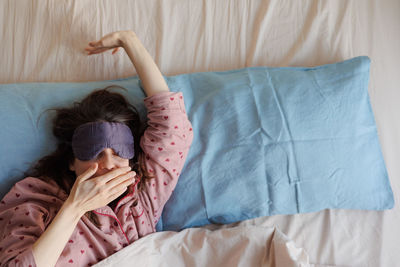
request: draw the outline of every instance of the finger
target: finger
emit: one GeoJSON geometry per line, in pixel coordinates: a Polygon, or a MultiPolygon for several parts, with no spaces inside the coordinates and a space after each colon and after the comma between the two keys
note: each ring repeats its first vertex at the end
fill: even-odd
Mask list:
{"type": "Polygon", "coordinates": [[[112,53],[113,54],[114,54],[120,49],[118,47],[114,49],[112,53]]]}
{"type": "Polygon", "coordinates": [[[132,171],[120,176],[110,180],[110,181],[106,183],[108,189],[111,188],[112,188],[122,183],[127,182],[134,183],[135,179],[134,178],[136,175],[137,174],[133,171],[132,171]]]}
{"type": "Polygon", "coordinates": [[[96,172],[98,168],[98,164],[96,163],[95,163],[83,173],[76,178],[79,179],[77,180],[84,181],[92,177],[96,172]]]}
{"type": "Polygon", "coordinates": [[[116,191],[118,192],[112,194],[108,197],[107,202],[109,203],[116,199],[124,193],[127,189],[128,188],[124,188],[119,191],[116,191]]]}
{"type": "Polygon", "coordinates": [[[91,41],[93,42],[89,42],[89,46],[93,47],[97,47],[102,46],[102,45],[101,41],[91,41]]]}
{"type": "Polygon", "coordinates": [[[92,51],[97,49],[94,47],[86,47],[85,50],[88,51],[92,51]]]}
{"type": "Polygon", "coordinates": [[[118,168],[111,171],[103,175],[95,177],[96,180],[104,184],[105,184],[112,179],[121,175],[125,174],[130,171],[131,171],[131,167],[127,166],[127,167],[118,168]]]}
{"type": "Polygon", "coordinates": [[[97,54],[102,53],[106,51],[112,49],[110,48],[100,48],[95,50],[89,51],[88,55],[89,53],[89,55],[92,54],[97,54]]]}
{"type": "Polygon", "coordinates": [[[96,46],[97,47],[92,46],[88,46],[84,49],[87,51],[95,51],[101,49],[111,49],[110,47],[96,46]]]}
{"type": "Polygon", "coordinates": [[[130,180],[127,180],[115,186],[108,190],[109,194],[113,195],[114,194],[121,191],[121,190],[125,191],[132,183],[132,180],[128,179],[130,180]]]}
{"type": "Polygon", "coordinates": [[[106,48],[102,47],[104,48],[85,48],[86,51],[91,52],[96,52],[100,51],[103,52],[108,50],[112,48],[106,48]]]}

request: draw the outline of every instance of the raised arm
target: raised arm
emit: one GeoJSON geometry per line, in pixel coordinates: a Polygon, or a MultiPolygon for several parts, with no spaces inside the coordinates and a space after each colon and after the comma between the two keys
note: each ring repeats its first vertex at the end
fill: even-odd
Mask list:
{"type": "Polygon", "coordinates": [[[131,60],[143,84],[145,92],[148,97],[160,92],[169,91],[169,89],[159,69],[154,61],[139,39],[134,32],[129,31],[124,33],[121,38],[122,43],[124,48],[131,60]]]}
{"type": "Polygon", "coordinates": [[[133,64],[143,85],[145,93],[149,97],[157,93],[169,91],[169,89],[159,69],[154,61],[135,33],[132,31],[118,31],[106,35],[98,41],[90,42],[88,47],[86,49],[89,55],[101,53],[110,49],[114,49],[113,54],[118,51],[118,47],[123,47],[127,53],[133,64]]]}

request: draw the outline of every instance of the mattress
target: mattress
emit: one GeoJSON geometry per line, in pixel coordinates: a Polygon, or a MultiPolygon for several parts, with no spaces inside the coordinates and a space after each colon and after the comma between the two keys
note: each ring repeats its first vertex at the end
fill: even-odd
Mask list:
{"type": "Polygon", "coordinates": [[[230,225],[210,225],[203,228],[221,229],[239,226],[275,227],[308,253],[310,262],[335,266],[396,266],[400,260],[398,249],[400,213],[399,201],[400,185],[400,168],[398,162],[400,155],[400,122],[397,117],[400,112],[400,107],[397,102],[400,97],[400,92],[397,88],[400,81],[399,69],[396,63],[400,61],[400,2],[395,0],[379,1],[336,0],[318,1],[243,1],[239,0],[225,1],[179,1],[175,0],[121,1],[34,1],[0,1],[0,35],[2,47],[0,51],[0,83],[51,82],[73,82],[96,81],[129,77],[137,74],[127,55],[120,51],[115,55],[108,53],[88,57],[83,50],[87,43],[113,31],[129,29],[135,31],[153,57],[163,74],[168,75],[206,71],[221,71],[256,66],[313,66],[332,63],[357,56],[368,55],[371,61],[369,92],[382,150],[395,199],[394,209],[383,211],[344,210],[325,210],[320,212],[291,215],[278,215],[253,219],[230,225]]]}

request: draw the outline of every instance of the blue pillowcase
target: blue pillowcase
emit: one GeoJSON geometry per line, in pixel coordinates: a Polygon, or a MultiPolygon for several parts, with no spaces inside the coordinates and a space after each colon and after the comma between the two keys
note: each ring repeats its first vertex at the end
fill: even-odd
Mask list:
{"type": "Polygon", "coordinates": [[[194,132],[194,141],[181,178],[173,195],[165,207],[158,229],[174,230],[211,223],[229,223],[261,216],[312,212],[324,209],[364,209],[381,210],[393,207],[393,196],[380,147],[375,123],[368,95],[368,86],[370,61],[368,57],[357,57],[343,62],[310,68],[279,68],[257,67],[223,72],[187,74],[169,78],[171,88],[183,90],[194,132]]]}
{"type": "MultiPolygon", "coordinates": [[[[158,230],[175,230],[212,223],[229,223],[256,217],[278,214],[290,214],[318,211],[324,209],[365,209],[380,210],[392,208],[394,200],[380,146],[368,94],[369,69],[370,63],[369,57],[357,57],[343,62],[310,68],[292,67],[281,68],[255,67],[228,71],[185,74],[166,78],[171,91],[182,91],[188,115],[193,126],[194,140],[175,191],[166,205],[161,220],[157,226],[158,230]]],[[[144,118],[146,113],[142,100],[145,96],[136,77],[118,80],[84,83],[36,83],[0,85],[0,122],[3,126],[0,136],[2,143],[0,150],[3,159],[0,163],[0,193],[2,197],[23,174],[33,161],[51,152],[55,147],[55,141],[51,134],[50,123],[51,113],[42,113],[48,108],[68,105],[84,97],[94,89],[116,84],[128,88],[127,92],[116,90],[126,96],[139,110],[144,118]]]]}

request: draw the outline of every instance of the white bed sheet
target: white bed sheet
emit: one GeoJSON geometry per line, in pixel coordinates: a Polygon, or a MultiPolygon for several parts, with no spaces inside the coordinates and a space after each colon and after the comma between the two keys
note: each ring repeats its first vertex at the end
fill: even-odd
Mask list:
{"type": "Polygon", "coordinates": [[[134,243],[107,258],[94,266],[99,267],[106,267],[110,266],[129,267],[133,265],[137,266],[178,267],[201,267],[205,266],[210,267],[254,266],[263,267],[318,267],[309,263],[309,258],[304,249],[296,247],[296,245],[276,228],[270,227],[248,226],[236,226],[238,227],[225,228],[212,231],[201,228],[192,228],[177,232],[166,231],[152,234],[140,239],[134,243]]]}
{"type": "Polygon", "coordinates": [[[121,78],[136,74],[127,56],[121,52],[114,56],[110,53],[87,57],[83,50],[87,43],[115,30],[133,29],[148,49],[165,75],[204,71],[221,71],[252,66],[311,66],[335,62],[361,55],[368,55],[371,59],[371,77],[369,91],[382,148],[396,202],[394,209],[386,211],[328,210],[315,213],[265,217],[243,222],[239,225],[276,226],[299,246],[307,251],[311,262],[336,265],[359,266],[400,266],[399,242],[400,238],[400,209],[399,205],[400,181],[400,119],[399,91],[400,73],[397,64],[400,60],[400,0],[377,1],[369,0],[282,1],[240,0],[224,1],[202,0],[91,1],[41,1],[7,0],[0,2],[0,83],[72,81],[88,81],[121,78]]]}

